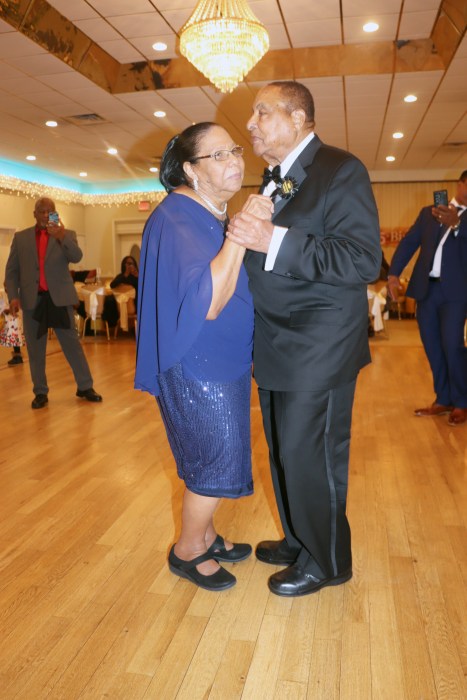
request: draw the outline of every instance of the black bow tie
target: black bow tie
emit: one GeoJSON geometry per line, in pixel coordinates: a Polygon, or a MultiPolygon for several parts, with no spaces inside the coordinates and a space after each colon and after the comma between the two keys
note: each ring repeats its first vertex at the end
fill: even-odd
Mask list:
{"type": "Polygon", "coordinates": [[[273,180],[276,184],[281,182],[281,169],[280,165],[276,165],[272,170],[265,168],[263,173],[263,177],[262,186],[265,187],[273,180]]]}

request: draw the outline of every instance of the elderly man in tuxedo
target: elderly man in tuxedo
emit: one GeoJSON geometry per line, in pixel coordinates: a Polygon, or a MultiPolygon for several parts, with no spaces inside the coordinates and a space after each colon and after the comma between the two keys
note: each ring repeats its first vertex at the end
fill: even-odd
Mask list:
{"type": "Polygon", "coordinates": [[[6,267],[5,285],[10,304],[10,311],[15,315],[21,307],[23,311],[23,327],[27,346],[34,396],[31,406],[34,410],[44,408],[48,402],[48,387],[45,367],[46,363],[47,328],[53,328],[66,358],[72,369],[77,385],[76,396],[92,402],[100,402],[103,398],[93,390],[93,379],[74,324],[73,306],[79,302],[68,265],[81,261],[82,252],[78,245],[75,232],[66,229],[56,214],[54,201],[44,196],[36,202],[34,210],[36,225],[15,233],[6,267]]]}
{"type": "Polygon", "coordinates": [[[367,330],[368,306],[366,285],[378,276],[382,258],[377,211],[367,171],[360,161],[349,153],[323,144],[314,132],[314,102],[309,90],[300,83],[289,81],[268,84],[258,92],[248,125],[254,152],[269,164],[263,192],[275,201],[272,223],[243,210],[232,218],[227,235],[231,240],[247,247],[246,264],[255,306],[254,372],[259,392],[276,499],[285,537],[279,541],[259,542],[255,556],[266,563],[288,565],[268,579],[270,591],[281,596],[302,596],[349,580],[352,575],[351,538],[346,512],[351,415],[356,381],[359,370],[370,361],[367,330]]]}
{"type": "Polygon", "coordinates": [[[416,251],[420,251],[406,294],[417,300],[417,319],[424,348],[431,367],[434,384],[435,400],[432,405],[414,410],[417,416],[438,416],[449,413],[448,423],[452,426],[462,425],[467,419],[467,350],[464,344],[464,326],[467,314],[467,195],[467,170],[463,170],[458,182],[456,194],[449,205],[427,206],[422,209],[417,219],[407,234],[400,242],[393,256],[389,271],[388,286],[391,297],[396,300],[400,285],[399,276],[416,251]]]}

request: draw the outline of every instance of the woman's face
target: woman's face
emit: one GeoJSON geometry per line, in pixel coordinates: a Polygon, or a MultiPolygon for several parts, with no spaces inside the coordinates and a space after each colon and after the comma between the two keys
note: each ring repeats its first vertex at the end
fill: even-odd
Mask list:
{"type": "MultiPolygon", "coordinates": [[[[213,157],[201,158],[195,164],[191,164],[192,172],[198,179],[198,187],[201,192],[211,199],[222,201],[227,201],[241,188],[244,172],[244,161],[242,156],[235,156],[230,152],[226,160],[217,160],[213,157]]],[[[199,143],[198,156],[210,156],[220,151],[230,151],[238,145],[222,127],[216,126],[209,129],[199,143]]]]}
{"type": "Polygon", "coordinates": [[[128,273],[133,273],[137,271],[137,268],[136,263],[133,258],[127,258],[125,261],[125,271],[128,273]]]}

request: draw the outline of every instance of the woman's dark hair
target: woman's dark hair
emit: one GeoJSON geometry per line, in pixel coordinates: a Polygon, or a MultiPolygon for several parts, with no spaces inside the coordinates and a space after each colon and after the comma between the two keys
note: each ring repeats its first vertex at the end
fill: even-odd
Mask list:
{"type": "Polygon", "coordinates": [[[121,264],[121,271],[122,275],[125,271],[125,269],[126,261],[131,260],[136,268],[137,272],[138,270],[138,265],[134,257],[130,255],[127,255],[122,259],[121,264]]]}
{"type": "Polygon", "coordinates": [[[188,185],[189,181],[183,169],[183,163],[188,162],[195,163],[199,147],[199,142],[210,129],[217,125],[212,122],[201,122],[187,128],[182,132],[171,139],[167,145],[161,160],[160,175],[160,181],[168,193],[177,187],[183,184],[188,185]]]}

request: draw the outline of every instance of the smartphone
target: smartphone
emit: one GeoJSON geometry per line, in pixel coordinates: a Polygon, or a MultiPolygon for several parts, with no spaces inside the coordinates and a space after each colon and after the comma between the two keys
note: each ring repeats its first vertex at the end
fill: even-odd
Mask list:
{"type": "Polygon", "coordinates": [[[59,214],[56,212],[50,212],[48,218],[49,223],[51,223],[55,225],[58,225],[59,223],[59,214]]]}
{"type": "Polygon", "coordinates": [[[433,192],[434,202],[434,206],[437,207],[440,205],[448,206],[448,193],[446,189],[442,190],[438,190],[433,192]]]}

